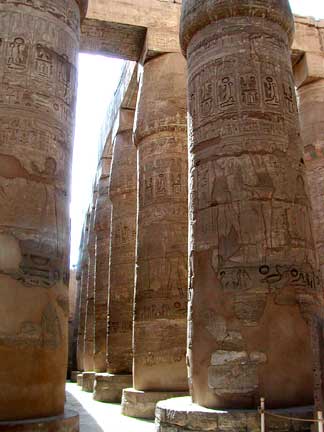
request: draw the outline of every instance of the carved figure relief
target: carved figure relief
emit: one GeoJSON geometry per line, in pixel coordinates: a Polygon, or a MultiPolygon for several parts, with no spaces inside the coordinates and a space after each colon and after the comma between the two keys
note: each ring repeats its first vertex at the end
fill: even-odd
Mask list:
{"type": "Polygon", "coordinates": [[[28,48],[25,41],[22,37],[16,37],[13,41],[9,43],[9,53],[7,63],[8,68],[17,70],[22,71],[26,69],[27,64],[28,52],[28,48]]]}

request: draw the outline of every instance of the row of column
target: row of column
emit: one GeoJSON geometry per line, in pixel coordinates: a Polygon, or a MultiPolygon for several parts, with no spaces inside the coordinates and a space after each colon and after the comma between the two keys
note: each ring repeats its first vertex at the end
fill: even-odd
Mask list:
{"type": "Polygon", "coordinates": [[[93,223],[97,218],[98,208],[95,204],[100,184],[94,187],[93,204],[85,225],[80,263],[84,263],[81,278],[86,283],[81,285],[80,319],[78,349],[79,354],[78,367],[82,374],[83,388],[91,391],[95,380],[94,396],[97,400],[120,401],[123,388],[134,386],[125,396],[125,412],[136,415],[138,397],[144,397],[148,401],[141,414],[145,416],[153,416],[156,399],[187,393],[186,349],[187,278],[188,206],[186,120],[186,81],[185,62],[181,54],[167,54],[151,60],[145,64],[141,80],[136,119],[134,124],[134,110],[124,108],[120,111],[113,130],[112,160],[109,183],[101,202],[107,203],[100,211],[100,218],[106,224],[99,236],[105,236],[105,241],[99,244],[98,231],[93,223]],[[98,262],[102,262],[102,275],[98,278],[98,262]],[[97,296],[102,298],[101,308],[97,308],[97,296]],[[108,327],[104,344],[104,320],[108,327]],[[99,355],[101,360],[99,366],[95,360],[99,355]],[[100,348],[96,341],[99,336],[101,340],[100,348]],[[98,321],[102,333],[97,333],[98,321]]]}
{"type": "MultiPolygon", "coordinates": [[[[186,83],[185,63],[180,54],[166,54],[147,61],[143,67],[134,128],[131,123],[127,132],[120,130],[115,139],[110,191],[113,210],[110,252],[110,271],[108,303],[107,371],[112,374],[133,374],[133,389],[124,390],[123,411],[129,415],[146,414],[139,406],[165,397],[160,392],[187,392],[186,351],[190,390],[194,402],[206,407],[222,409],[255,407],[260,395],[266,395],[268,407],[274,408],[305,405],[314,399],[318,407],[323,403],[322,361],[321,357],[323,305],[322,279],[318,271],[322,253],[321,159],[312,164],[304,157],[289,49],[293,33],[293,21],[288,3],[277,4],[264,16],[258,15],[259,5],[254,5],[253,29],[249,27],[251,10],[237,7],[237,15],[222,4],[214,3],[215,15],[225,17],[214,21],[206,7],[200,4],[199,29],[192,24],[193,16],[198,13],[194,2],[184,2],[181,34],[183,51],[188,60],[189,187],[189,306],[187,339],[187,256],[188,210],[187,206],[186,83]],[[136,177],[135,146],[137,150],[137,184],[136,177]],[[312,219],[315,223],[316,243],[313,234],[312,219]],[[311,190],[309,195],[305,170],[311,190]]],[[[320,110],[310,105],[309,92],[313,101],[321,102],[322,82],[303,82],[298,90],[304,135],[311,146],[321,130],[320,110]]]]}
{"type": "MultiPolygon", "coordinates": [[[[180,54],[165,54],[148,60],[144,65],[132,142],[130,130],[116,129],[111,177],[111,220],[108,207],[100,215],[109,168],[98,180],[84,230],[81,262],[80,327],[77,356],[80,370],[107,370],[107,379],[129,375],[131,362],[134,389],[125,396],[125,407],[154,393],[186,390],[185,345],[187,339],[189,384],[193,401],[208,408],[254,408],[260,395],[264,395],[272,408],[313,403],[323,409],[323,303],[322,280],[318,271],[322,256],[321,158],[308,151],[304,160],[289,49],[293,33],[293,19],[287,0],[239,0],[207,2],[184,0],[181,28],[182,48],[188,62],[189,186],[189,294],[188,335],[186,339],[187,216],[185,64],[180,54]],[[111,264],[103,272],[102,260],[111,264]],[[315,242],[311,218],[315,220],[315,242]]],[[[61,0],[50,7],[47,1],[39,0],[36,4],[2,2],[0,8],[1,33],[0,44],[0,139],[0,288],[1,292],[0,357],[0,421],[38,419],[36,429],[42,427],[41,417],[57,423],[54,429],[75,430],[76,423],[63,418],[65,373],[67,360],[69,221],[69,180],[74,122],[80,16],[86,1],[61,0]]],[[[299,83],[302,123],[307,149],[321,149],[321,115],[314,115],[314,105],[322,107],[322,82],[315,75],[299,83]]]]}

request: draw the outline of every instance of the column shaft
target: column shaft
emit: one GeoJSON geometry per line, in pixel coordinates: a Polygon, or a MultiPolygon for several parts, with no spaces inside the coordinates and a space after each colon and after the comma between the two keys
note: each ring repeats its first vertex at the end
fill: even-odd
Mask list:
{"type": "Polygon", "coordinates": [[[98,195],[98,185],[96,184],[94,188],[92,206],[90,216],[88,246],[88,278],[87,283],[86,306],[84,341],[84,371],[93,371],[94,367],[94,344],[95,320],[94,314],[95,310],[94,308],[95,286],[96,259],[95,254],[96,237],[95,230],[95,217],[96,203],[98,195]]]}
{"type": "Polygon", "coordinates": [[[313,404],[314,386],[316,399],[320,394],[321,366],[319,346],[322,340],[321,321],[323,299],[320,280],[317,269],[310,217],[310,202],[305,179],[305,170],[289,48],[293,31],[293,18],[287,1],[271,0],[252,1],[246,0],[203,2],[188,0],[183,2],[181,40],[188,61],[189,77],[190,225],[189,360],[190,382],[194,402],[213,408],[252,408],[257,406],[260,396],[265,396],[269,408],[313,404]]]}
{"type": "Polygon", "coordinates": [[[67,361],[68,277],[69,251],[69,226],[70,174],[75,111],[80,12],[76,0],[61,0],[52,4],[44,0],[36,2],[0,2],[0,119],[0,298],[0,313],[2,317],[0,327],[0,386],[0,420],[13,420],[52,416],[62,413],[64,408],[64,390],[67,361]]]}
{"type": "Polygon", "coordinates": [[[186,345],[187,277],[187,233],[188,229],[186,117],[186,80],[185,63],[181,54],[166,54],[152,60],[145,64],[140,89],[136,128],[136,144],[138,148],[138,182],[139,186],[136,281],[134,328],[134,386],[136,390],[179,391],[188,389],[185,359],[186,345]]]}
{"type": "Polygon", "coordinates": [[[96,208],[95,224],[96,240],[96,264],[95,287],[95,331],[94,354],[94,370],[97,372],[105,372],[107,369],[107,351],[106,347],[107,339],[107,310],[109,279],[109,264],[110,240],[111,205],[108,193],[108,189],[110,176],[111,160],[111,156],[101,159],[101,176],[99,182],[98,198],[96,208]]]}
{"type": "Polygon", "coordinates": [[[110,188],[109,193],[112,205],[110,260],[110,276],[108,310],[107,371],[112,374],[125,373],[132,373],[132,328],[135,260],[136,204],[136,149],[132,140],[132,131],[134,114],[133,110],[122,110],[120,114],[119,127],[114,143],[110,188]]]}
{"type": "Polygon", "coordinates": [[[78,340],[77,351],[77,365],[79,371],[84,371],[84,349],[85,331],[86,309],[87,288],[88,274],[88,265],[89,263],[87,246],[88,242],[89,234],[90,212],[87,212],[83,230],[83,233],[81,247],[81,254],[80,258],[81,264],[81,290],[80,297],[79,320],[78,340]]]}

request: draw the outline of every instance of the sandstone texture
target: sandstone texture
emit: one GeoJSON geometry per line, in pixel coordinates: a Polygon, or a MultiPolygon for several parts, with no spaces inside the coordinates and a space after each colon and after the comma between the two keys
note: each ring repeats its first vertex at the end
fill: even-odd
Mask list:
{"type": "Polygon", "coordinates": [[[107,360],[107,371],[112,374],[121,373],[132,373],[132,331],[133,309],[136,229],[136,149],[132,140],[132,133],[134,114],[134,110],[121,110],[116,125],[116,134],[114,142],[109,195],[112,205],[110,263],[110,273],[108,311],[107,360]]]}
{"type": "Polygon", "coordinates": [[[305,174],[305,167],[289,49],[292,39],[294,22],[287,0],[235,0],[228,2],[184,0],[182,4],[181,35],[182,48],[188,63],[190,209],[189,248],[190,262],[188,363],[190,386],[194,402],[206,407],[218,409],[256,408],[260,396],[265,395],[269,409],[312,404],[315,392],[315,401],[322,401],[322,371],[321,362],[323,298],[321,280],[318,270],[311,223],[311,206],[305,174]]]}
{"type": "Polygon", "coordinates": [[[0,367],[1,371],[0,420],[5,421],[62,415],[64,408],[64,390],[67,361],[67,340],[69,264],[69,226],[70,174],[74,126],[79,42],[80,10],[75,0],[61,0],[52,4],[44,0],[38,0],[37,5],[33,2],[2,1],[0,5],[0,54],[1,58],[0,71],[1,88],[0,93],[0,277],[0,313],[2,317],[0,327],[0,367]]]}
{"type": "Polygon", "coordinates": [[[135,389],[131,388],[124,388],[122,396],[122,414],[127,416],[134,417],[149,419],[155,419],[155,414],[156,404],[160,401],[172,398],[183,396],[187,396],[187,394],[183,392],[160,392],[156,391],[152,392],[148,391],[139,391],[135,389]]]}
{"type": "Polygon", "coordinates": [[[94,370],[97,372],[105,372],[107,367],[106,361],[107,353],[106,345],[107,341],[107,310],[109,279],[109,264],[110,240],[111,204],[108,195],[108,191],[111,163],[111,154],[103,154],[100,164],[99,174],[100,176],[98,188],[98,198],[96,203],[95,224],[96,241],[95,256],[96,262],[95,287],[94,346],[94,370]]]}
{"type": "Polygon", "coordinates": [[[80,248],[80,258],[79,256],[81,277],[80,286],[80,294],[79,317],[78,337],[77,342],[77,366],[80,371],[84,371],[84,337],[86,318],[86,310],[87,288],[89,262],[88,255],[87,245],[89,237],[90,212],[88,210],[84,224],[81,241],[80,248]]]}
{"type": "MultiPolygon", "coordinates": [[[[155,420],[156,428],[156,432],[206,432],[219,431],[219,432],[243,430],[247,432],[253,432],[260,431],[260,413],[256,410],[228,410],[224,411],[208,409],[193,403],[190,397],[185,397],[181,398],[171,399],[157,403],[155,420]]],[[[270,417],[266,417],[266,430],[287,432],[293,430],[303,432],[310,431],[310,424],[291,420],[288,419],[290,417],[305,418],[313,418],[313,407],[301,407],[287,410],[282,409],[271,411],[275,414],[287,417],[287,419],[281,419],[270,417]]]]}
{"type": "Polygon", "coordinates": [[[94,389],[94,399],[98,401],[112,403],[121,403],[123,389],[124,389],[132,385],[132,374],[115,374],[103,373],[101,374],[96,374],[94,389]]]}
{"type": "Polygon", "coordinates": [[[188,205],[187,200],[187,150],[186,127],[186,69],[182,55],[174,53],[160,56],[145,63],[141,80],[135,130],[135,141],[138,151],[138,204],[137,249],[134,316],[134,389],[146,391],[186,391],[188,387],[185,358],[186,348],[187,274],[188,205]]]}
{"type": "Polygon", "coordinates": [[[7,422],[0,422],[0,432],[37,432],[79,432],[79,416],[75,412],[67,411],[62,415],[54,417],[42,418],[38,418],[30,420],[14,422],[15,421],[7,422]]]}
{"type": "Polygon", "coordinates": [[[83,372],[82,377],[82,390],[87,392],[91,392],[91,394],[94,390],[94,385],[96,376],[95,372],[83,372]]]}
{"type": "Polygon", "coordinates": [[[89,230],[89,234],[87,246],[88,265],[87,280],[86,305],[84,337],[84,371],[94,371],[94,343],[95,321],[95,307],[94,303],[95,291],[96,260],[95,250],[96,244],[95,221],[95,213],[98,194],[98,184],[95,182],[93,193],[93,199],[90,213],[89,230]]]}

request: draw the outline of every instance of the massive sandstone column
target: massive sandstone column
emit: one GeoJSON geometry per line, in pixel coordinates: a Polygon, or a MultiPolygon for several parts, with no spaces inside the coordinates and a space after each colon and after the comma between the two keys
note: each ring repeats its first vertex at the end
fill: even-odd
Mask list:
{"type": "Polygon", "coordinates": [[[79,313],[79,327],[78,332],[77,355],[77,366],[79,371],[84,371],[84,334],[85,330],[86,310],[87,283],[88,279],[88,267],[89,263],[87,246],[88,242],[89,234],[90,212],[88,210],[85,220],[82,237],[80,250],[81,250],[80,260],[81,282],[80,302],[79,313]]]}
{"type": "Polygon", "coordinates": [[[302,59],[295,67],[294,70],[299,101],[299,108],[301,124],[301,134],[303,139],[305,160],[307,178],[309,187],[313,213],[315,241],[322,277],[322,281],[324,281],[324,191],[323,183],[324,177],[324,118],[323,114],[324,102],[324,50],[323,48],[324,36],[323,20],[321,29],[314,27],[318,23],[309,19],[310,22],[304,25],[299,25],[300,33],[300,37],[304,37],[304,32],[313,36],[305,40],[307,43],[307,50],[302,59]]]}
{"type": "MultiPolygon", "coordinates": [[[[0,312],[1,316],[0,333],[0,420],[32,419],[38,417],[58,416],[64,410],[64,390],[67,361],[68,276],[70,175],[73,133],[74,127],[80,16],[79,3],[74,0],[61,0],[54,3],[43,0],[36,2],[0,2],[0,118],[0,208],[0,312]]],[[[43,430],[41,421],[37,430],[43,430]]]]}
{"type": "Polygon", "coordinates": [[[323,298],[316,262],[310,219],[310,202],[305,180],[305,171],[289,48],[293,34],[293,18],[287,0],[255,0],[209,1],[187,0],[182,3],[181,39],[183,51],[187,57],[189,73],[190,229],[190,288],[188,357],[191,389],[194,402],[213,408],[256,408],[260,396],[265,396],[269,408],[312,404],[314,393],[317,405],[322,401],[321,358],[319,347],[323,340],[321,321],[323,298]]]}
{"type": "Polygon", "coordinates": [[[87,246],[88,252],[88,278],[87,283],[86,306],[84,340],[84,372],[82,389],[88,391],[93,391],[93,386],[95,373],[94,372],[94,345],[95,323],[95,304],[94,306],[95,288],[96,262],[96,244],[95,221],[96,204],[98,196],[98,183],[96,179],[93,191],[92,204],[90,214],[89,229],[89,233],[87,246]]]}
{"type": "Polygon", "coordinates": [[[98,197],[96,205],[95,223],[96,245],[95,258],[96,256],[95,291],[95,311],[94,326],[95,330],[94,339],[94,370],[97,372],[105,372],[107,368],[106,360],[107,324],[107,307],[109,279],[109,263],[110,241],[111,205],[108,193],[108,189],[110,176],[111,160],[111,154],[104,153],[101,159],[98,176],[100,175],[98,187],[98,197]]]}
{"type": "Polygon", "coordinates": [[[110,252],[108,311],[107,356],[107,374],[97,374],[96,378],[95,399],[108,402],[120,402],[123,388],[128,387],[132,380],[132,327],[135,259],[136,221],[136,167],[136,149],[133,143],[132,134],[134,115],[134,110],[121,109],[114,128],[114,143],[109,194],[112,206],[110,252]]]}
{"type": "Polygon", "coordinates": [[[138,182],[139,186],[136,279],[134,315],[134,390],[124,391],[123,412],[128,415],[151,416],[154,411],[156,401],[188,389],[186,365],[187,261],[188,222],[186,108],[186,74],[185,61],[180,53],[162,55],[147,62],[144,67],[137,110],[135,140],[138,150],[138,182]]]}

